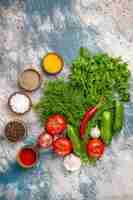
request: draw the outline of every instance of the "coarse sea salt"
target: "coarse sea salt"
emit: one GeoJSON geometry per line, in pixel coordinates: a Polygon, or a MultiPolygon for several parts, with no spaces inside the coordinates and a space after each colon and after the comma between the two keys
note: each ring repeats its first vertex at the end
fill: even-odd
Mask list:
{"type": "Polygon", "coordinates": [[[11,98],[9,103],[11,107],[12,111],[16,112],[17,113],[22,113],[22,114],[28,111],[30,107],[30,103],[31,103],[29,98],[24,94],[19,93],[15,93],[17,94],[14,94],[11,98]]]}

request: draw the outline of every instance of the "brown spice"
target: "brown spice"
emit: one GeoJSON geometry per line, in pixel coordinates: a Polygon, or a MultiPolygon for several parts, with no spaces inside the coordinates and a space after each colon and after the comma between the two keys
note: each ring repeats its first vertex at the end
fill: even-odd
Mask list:
{"type": "Polygon", "coordinates": [[[5,135],[9,141],[13,142],[17,142],[22,140],[26,135],[27,133],[27,129],[24,123],[25,122],[19,121],[15,120],[17,121],[12,121],[8,122],[8,123],[5,128],[5,135]]]}
{"type": "Polygon", "coordinates": [[[34,69],[30,68],[32,69],[28,69],[22,72],[19,77],[18,82],[20,87],[25,90],[29,91],[33,91],[37,89],[37,87],[38,89],[41,83],[41,77],[39,73],[39,72],[34,69]]]}

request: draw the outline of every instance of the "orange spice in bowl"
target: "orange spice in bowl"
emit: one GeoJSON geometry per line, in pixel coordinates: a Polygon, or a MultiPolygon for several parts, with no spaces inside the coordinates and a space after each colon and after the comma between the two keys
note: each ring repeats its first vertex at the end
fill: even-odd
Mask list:
{"type": "Polygon", "coordinates": [[[42,67],[45,72],[52,75],[53,73],[53,75],[58,73],[63,69],[64,63],[63,59],[62,58],[60,55],[54,52],[50,52],[52,53],[49,53],[45,56],[44,57],[42,61],[42,67]]]}

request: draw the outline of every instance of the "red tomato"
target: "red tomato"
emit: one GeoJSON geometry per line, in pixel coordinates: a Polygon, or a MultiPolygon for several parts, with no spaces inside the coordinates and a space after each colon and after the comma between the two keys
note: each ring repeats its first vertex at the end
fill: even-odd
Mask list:
{"type": "Polygon", "coordinates": [[[37,140],[37,145],[41,148],[46,148],[50,147],[50,146],[52,143],[53,138],[52,137],[50,134],[46,133],[39,135],[39,136],[37,140]]]}
{"type": "Polygon", "coordinates": [[[61,134],[65,129],[66,127],[66,123],[65,119],[62,115],[56,114],[52,115],[48,118],[46,125],[46,128],[47,132],[53,136],[57,134],[61,134]]]}
{"type": "Polygon", "coordinates": [[[53,143],[53,148],[54,152],[61,156],[64,156],[70,154],[72,151],[72,144],[70,140],[66,138],[60,138],[56,139],[53,143]]]}
{"type": "Polygon", "coordinates": [[[87,145],[87,152],[89,156],[95,158],[99,158],[103,155],[105,146],[103,142],[99,139],[95,139],[97,138],[89,140],[88,144],[87,145]]]}

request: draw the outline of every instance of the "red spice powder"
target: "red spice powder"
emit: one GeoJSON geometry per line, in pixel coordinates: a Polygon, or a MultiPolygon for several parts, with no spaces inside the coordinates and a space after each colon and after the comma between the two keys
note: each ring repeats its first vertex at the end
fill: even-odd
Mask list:
{"type": "Polygon", "coordinates": [[[35,151],[33,149],[27,148],[23,148],[25,149],[22,149],[19,155],[20,160],[23,164],[28,166],[29,164],[29,166],[35,163],[37,159],[37,155],[35,151]]]}

